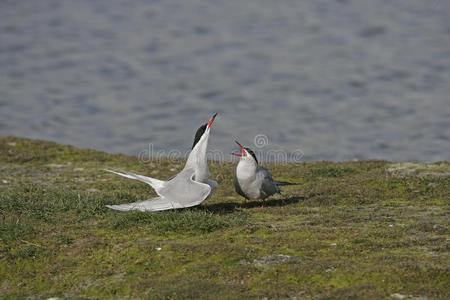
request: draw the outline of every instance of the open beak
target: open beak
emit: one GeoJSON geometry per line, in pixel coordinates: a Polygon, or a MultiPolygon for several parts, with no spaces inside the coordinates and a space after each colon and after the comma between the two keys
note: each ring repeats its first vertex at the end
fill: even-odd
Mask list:
{"type": "Polygon", "coordinates": [[[239,142],[235,141],[238,146],[240,147],[241,153],[242,154],[234,153],[230,153],[233,155],[239,157],[245,156],[245,152],[244,148],[239,142]]]}
{"type": "Polygon", "coordinates": [[[207,126],[208,130],[211,126],[214,120],[217,115],[217,113],[213,115],[209,121],[207,126]]]}

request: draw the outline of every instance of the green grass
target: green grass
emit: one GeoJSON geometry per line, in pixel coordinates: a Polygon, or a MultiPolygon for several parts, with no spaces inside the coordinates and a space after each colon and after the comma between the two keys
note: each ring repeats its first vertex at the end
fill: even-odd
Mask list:
{"type": "Polygon", "coordinates": [[[69,299],[141,298],[146,299],[291,299],[391,299],[394,293],[430,299],[446,299],[450,293],[449,240],[450,163],[390,163],[385,161],[327,162],[311,162],[284,164],[265,164],[277,180],[291,181],[299,184],[283,187],[283,194],[268,199],[263,210],[258,201],[242,206],[242,200],[233,190],[232,182],[235,163],[210,162],[211,177],[219,182],[219,187],[213,196],[197,207],[163,212],[119,212],[107,209],[104,205],[125,203],[153,197],[155,193],[147,185],[105,172],[104,168],[124,169],[163,179],[169,178],[183,167],[183,159],[140,162],[137,158],[62,145],[51,142],[12,137],[0,138],[0,298],[15,299],[62,297],[69,299]]]}
{"type": "Polygon", "coordinates": [[[194,234],[199,234],[212,232],[217,230],[234,226],[243,225],[247,223],[248,213],[242,212],[222,215],[205,210],[194,210],[190,209],[182,211],[170,211],[163,213],[152,213],[130,212],[124,213],[110,222],[110,229],[126,229],[138,226],[146,226],[146,230],[153,234],[162,235],[169,233],[178,233],[187,235],[194,234]]]}

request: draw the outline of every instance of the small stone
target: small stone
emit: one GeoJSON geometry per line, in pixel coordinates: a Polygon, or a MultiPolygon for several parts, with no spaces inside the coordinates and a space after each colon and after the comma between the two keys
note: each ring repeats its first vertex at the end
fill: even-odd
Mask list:
{"type": "Polygon", "coordinates": [[[403,295],[399,293],[395,293],[390,295],[392,298],[401,299],[409,298],[411,296],[406,295],[403,295]]]}
{"type": "Polygon", "coordinates": [[[9,182],[6,180],[2,180],[2,183],[7,184],[9,182]]]}
{"type": "Polygon", "coordinates": [[[1,290],[5,290],[8,289],[9,285],[10,287],[10,282],[7,280],[5,280],[0,287],[1,290]]]}
{"type": "Polygon", "coordinates": [[[256,259],[252,262],[256,265],[262,267],[267,267],[271,265],[282,263],[286,263],[288,262],[297,260],[297,257],[292,257],[288,255],[280,254],[276,255],[271,255],[265,256],[259,259],[256,259]]]}
{"type": "Polygon", "coordinates": [[[329,272],[334,272],[336,269],[334,267],[330,267],[332,268],[328,268],[328,269],[324,271],[328,273],[329,272]]]}
{"type": "Polygon", "coordinates": [[[337,243],[330,243],[330,246],[337,246],[337,243]]]}
{"type": "Polygon", "coordinates": [[[63,164],[57,164],[51,163],[53,164],[48,164],[45,166],[53,168],[59,168],[67,166],[63,164]]]}
{"type": "Polygon", "coordinates": [[[8,142],[7,145],[10,146],[15,146],[18,144],[15,142],[8,142]]]}
{"type": "Polygon", "coordinates": [[[157,247],[155,248],[157,251],[161,251],[163,249],[161,247],[157,247]]]}
{"type": "Polygon", "coordinates": [[[393,224],[389,224],[389,227],[393,227],[394,225],[393,224]]]}
{"type": "Polygon", "coordinates": [[[82,171],[85,169],[83,168],[74,168],[73,171],[82,171]]]}

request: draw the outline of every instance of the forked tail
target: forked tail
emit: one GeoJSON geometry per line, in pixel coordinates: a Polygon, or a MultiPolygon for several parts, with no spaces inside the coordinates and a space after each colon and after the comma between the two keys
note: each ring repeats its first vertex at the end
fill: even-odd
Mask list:
{"type": "Polygon", "coordinates": [[[274,183],[278,186],[286,186],[293,185],[297,185],[300,183],[296,183],[281,181],[274,181],[274,183]]]}
{"type": "Polygon", "coordinates": [[[145,176],[132,173],[124,171],[117,171],[106,169],[104,170],[127,178],[132,179],[138,180],[142,182],[146,183],[153,187],[157,192],[163,187],[165,182],[161,180],[145,176]]]}

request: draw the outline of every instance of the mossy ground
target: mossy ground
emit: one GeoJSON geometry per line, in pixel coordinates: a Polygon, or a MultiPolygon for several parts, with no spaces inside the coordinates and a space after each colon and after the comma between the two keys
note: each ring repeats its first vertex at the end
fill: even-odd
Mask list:
{"type": "Polygon", "coordinates": [[[267,164],[276,179],[299,183],[284,188],[284,193],[267,201],[264,210],[257,201],[241,207],[242,199],[235,194],[232,184],[235,163],[210,162],[211,177],[219,181],[219,188],[211,198],[196,208],[154,213],[118,212],[105,208],[105,204],[125,203],[154,196],[154,192],[145,184],[104,172],[102,168],[117,168],[166,179],[182,168],[183,160],[157,160],[143,163],[134,157],[115,155],[42,141],[11,137],[0,139],[0,298],[22,298],[39,299],[53,297],[72,299],[122,298],[175,299],[248,299],[318,298],[323,299],[372,299],[389,298],[395,293],[431,299],[447,298],[450,293],[449,236],[450,163],[417,164],[426,173],[416,172],[395,172],[399,166],[385,161],[329,162],[313,162],[282,164],[267,164]]]}

